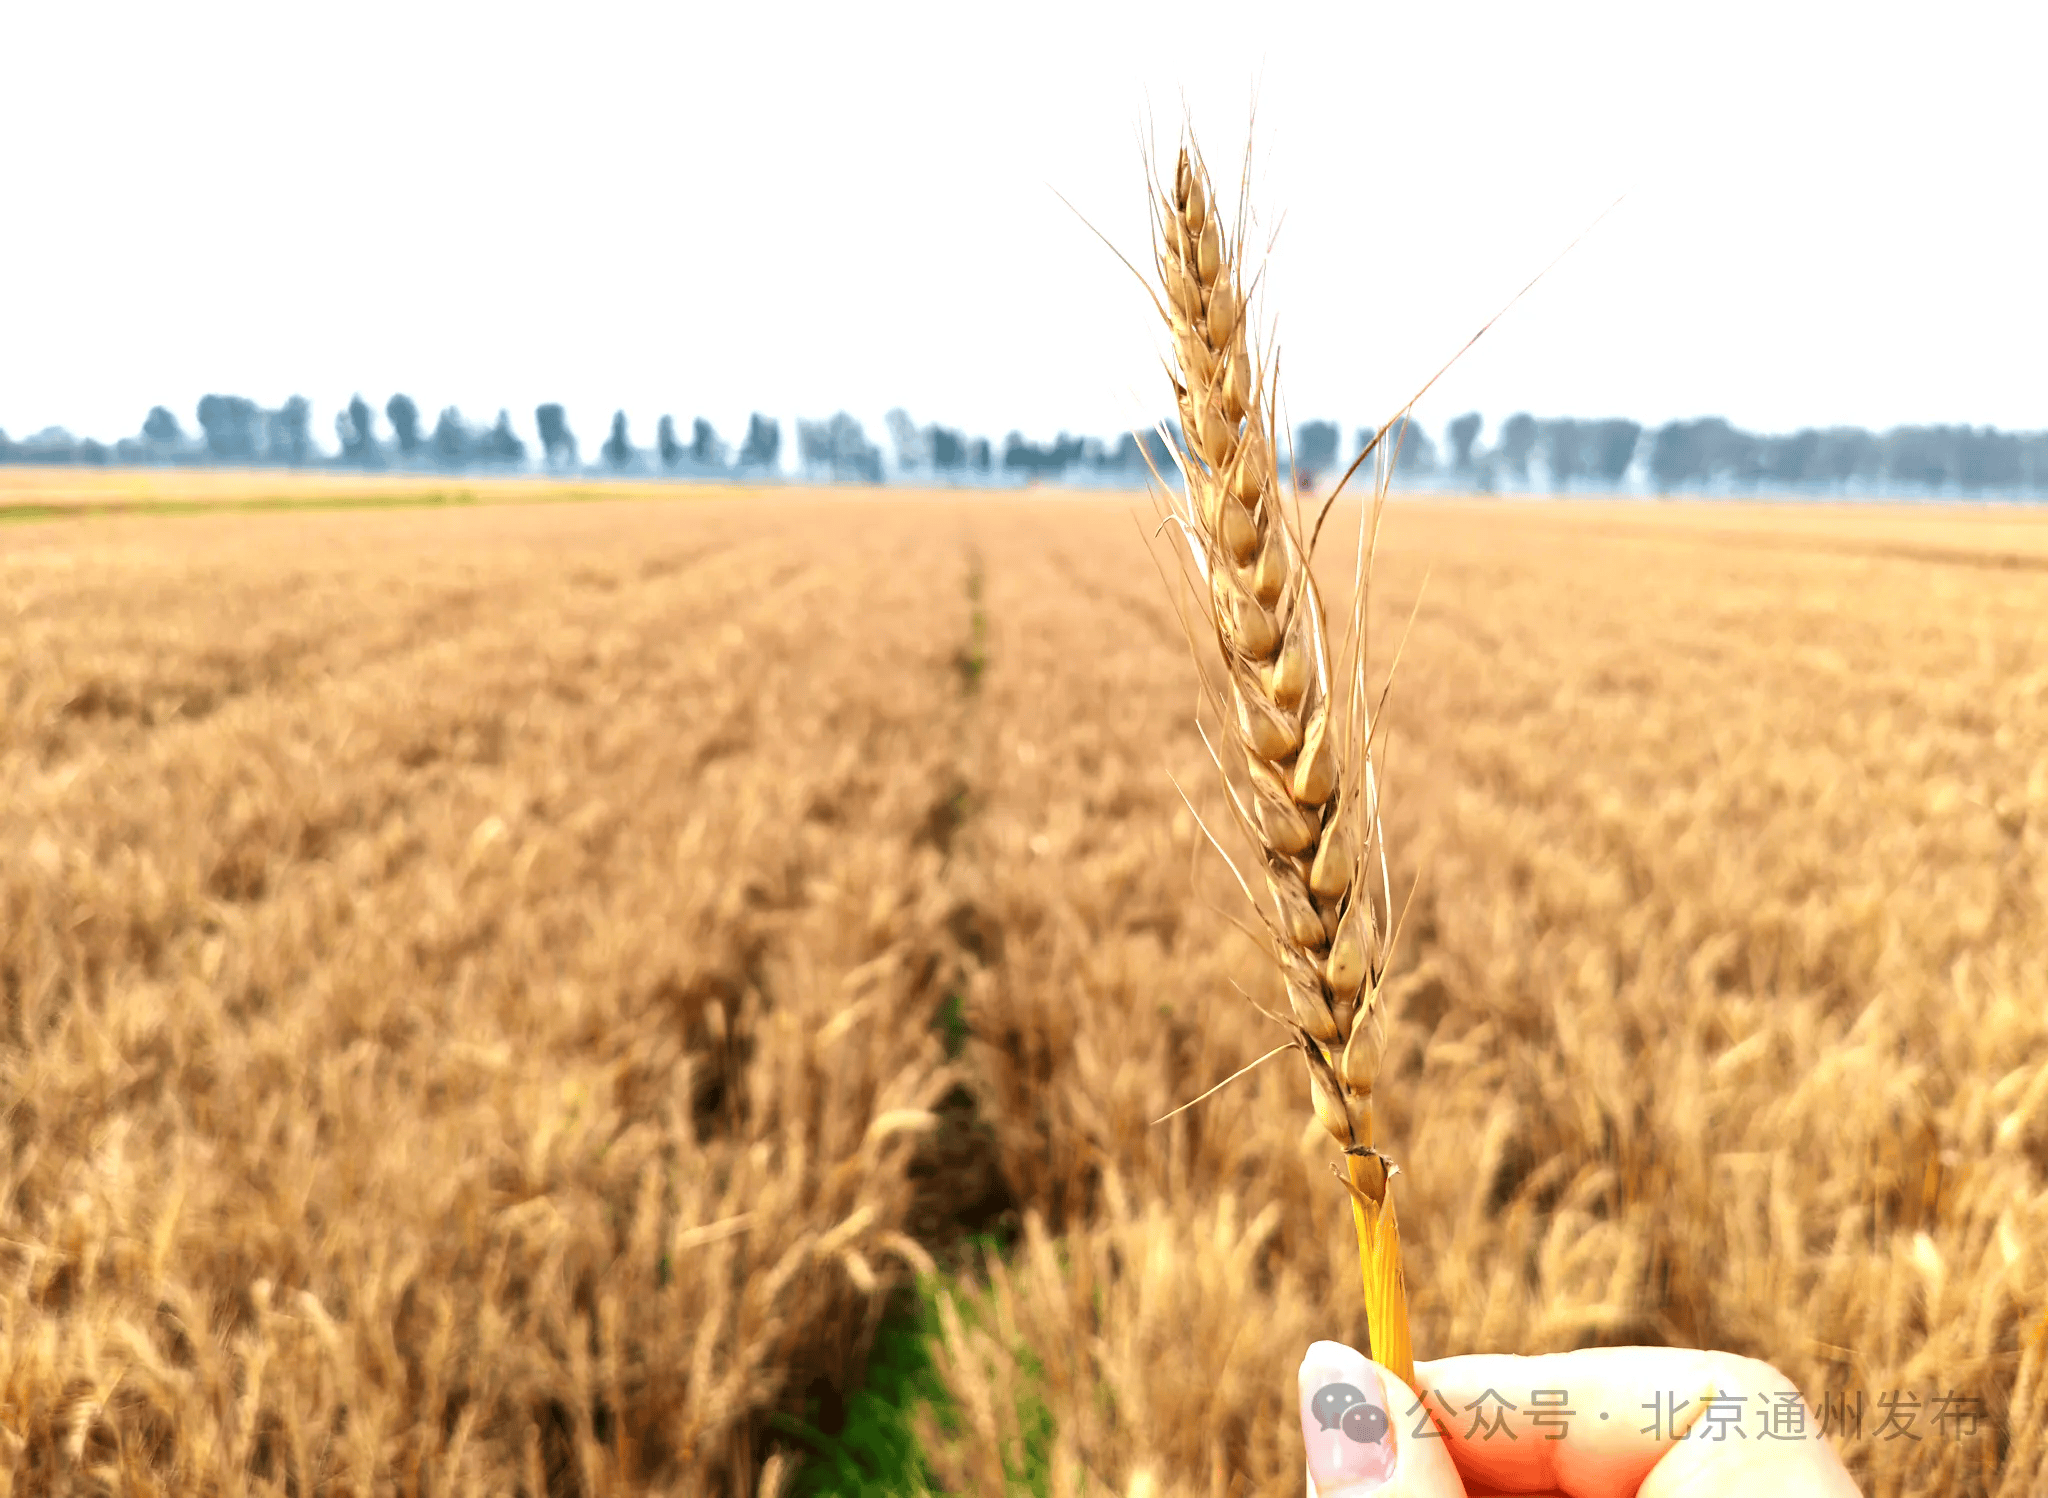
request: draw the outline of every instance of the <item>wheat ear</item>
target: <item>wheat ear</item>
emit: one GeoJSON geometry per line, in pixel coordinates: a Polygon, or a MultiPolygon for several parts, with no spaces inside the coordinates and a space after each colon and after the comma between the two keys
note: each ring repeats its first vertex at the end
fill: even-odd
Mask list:
{"type": "Polygon", "coordinates": [[[1226,233],[1199,150],[1180,151],[1170,192],[1154,183],[1155,252],[1177,367],[1174,380],[1183,437],[1174,452],[1185,482],[1167,501],[1200,581],[1226,684],[1214,693],[1224,740],[1212,746],[1230,803],[1262,859],[1266,901],[1254,896],[1290,1001],[1289,1027],[1306,1064],[1314,1113],[1341,1148],[1358,1241],[1372,1357],[1413,1386],[1414,1371],[1390,1164],[1373,1148],[1373,1088],[1387,1039],[1382,999],[1389,899],[1361,644],[1367,553],[1362,522],[1347,671],[1341,680],[1333,671],[1322,600],[1311,572],[1298,506],[1290,521],[1278,477],[1273,396],[1265,362],[1252,358],[1241,257],[1244,227],[1226,233]]]}

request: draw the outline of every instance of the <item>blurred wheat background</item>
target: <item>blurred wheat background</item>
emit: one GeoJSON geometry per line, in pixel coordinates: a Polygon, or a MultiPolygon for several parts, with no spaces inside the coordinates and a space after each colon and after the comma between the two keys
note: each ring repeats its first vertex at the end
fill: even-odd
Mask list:
{"type": "MultiPolygon", "coordinates": [[[[897,1403],[921,1450],[904,1482],[955,1492],[1295,1494],[1301,1485],[1293,1371],[1309,1339],[1364,1340],[1349,1206],[1285,1057],[1158,1128],[1150,1124],[1281,1039],[1233,985],[1281,1007],[1268,961],[1224,918],[1234,895],[1172,784],[1202,800],[1213,777],[1193,728],[1194,668],[1147,546],[1144,499],[812,495],[61,521],[0,532],[0,1463],[13,1492],[707,1494],[823,1489],[820,1459],[917,1306],[927,1376],[897,1403]]],[[[1872,1494],[2038,1493],[2048,1473],[2048,522],[2013,510],[1395,503],[1375,585],[1377,671],[1422,597],[1394,690],[1386,804],[1398,895],[1420,874],[1400,949],[1379,1138],[1400,1169],[1417,1356],[1647,1341],[1723,1347],[1776,1362],[1813,1401],[1862,1392],[1867,1413],[1842,1450],[1872,1494]],[[1920,1401],[1910,1439],[1878,1435],[1885,1392],[1920,1401]],[[1935,1427],[1932,1399],[1977,1400],[1980,1425],[1935,1427]]]]}

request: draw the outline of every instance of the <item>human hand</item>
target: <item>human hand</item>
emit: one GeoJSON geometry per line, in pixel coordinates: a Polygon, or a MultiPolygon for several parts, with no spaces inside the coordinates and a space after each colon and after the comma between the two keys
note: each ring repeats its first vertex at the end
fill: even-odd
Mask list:
{"type": "Polygon", "coordinates": [[[1859,1491],[1803,1404],[1798,1433],[1765,1435],[1759,1419],[1774,1407],[1788,1417],[1799,1397],[1789,1379],[1765,1363],[1726,1353],[1667,1348],[1597,1348],[1544,1356],[1471,1355],[1416,1365],[1419,1393],[1347,1345],[1322,1340],[1311,1345],[1299,1372],[1301,1425],[1308,1452],[1308,1498],[1489,1498],[1525,1494],[1535,1498],[1853,1498],[1859,1491]]]}

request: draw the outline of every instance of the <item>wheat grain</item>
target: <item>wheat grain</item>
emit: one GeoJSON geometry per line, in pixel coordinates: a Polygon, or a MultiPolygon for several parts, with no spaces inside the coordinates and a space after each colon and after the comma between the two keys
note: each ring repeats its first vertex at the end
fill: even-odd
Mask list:
{"type": "Polygon", "coordinates": [[[1288,998],[1293,1043],[1305,1060],[1315,1115],[1342,1150],[1359,1243],[1373,1357],[1412,1385],[1413,1369],[1390,1166],[1374,1147],[1373,1091],[1387,1036],[1381,985],[1387,948],[1387,882],[1360,649],[1367,529],[1363,522],[1348,674],[1334,671],[1322,599],[1314,579],[1298,506],[1290,517],[1279,481],[1271,357],[1253,358],[1242,266],[1243,221],[1226,233],[1199,150],[1182,148],[1169,192],[1154,184],[1155,256],[1175,358],[1181,440],[1172,446],[1184,483],[1167,501],[1202,587],[1225,682],[1215,694],[1224,748],[1212,744],[1230,803],[1258,851],[1267,901],[1257,901],[1288,998]]]}

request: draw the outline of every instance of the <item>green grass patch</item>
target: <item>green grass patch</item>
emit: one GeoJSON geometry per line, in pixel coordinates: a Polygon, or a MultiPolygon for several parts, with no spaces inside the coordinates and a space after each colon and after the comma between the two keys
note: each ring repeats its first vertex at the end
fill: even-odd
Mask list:
{"type": "MultiPolygon", "coordinates": [[[[964,1275],[928,1275],[896,1295],[874,1341],[861,1386],[846,1400],[842,1427],[829,1435],[817,1428],[817,1401],[807,1400],[805,1419],[774,1416],[773,1428],[798,1442],[809,1454],[790,1487],[791,1498],[919,1498],[941,1492],[916,1432],[917,1411],[928,1408],[944,1438],[960,1435],[964,1425],[939,1376],[932,1352],[940,1337],[939,1295],[950,1293],[965,1325],[983,1328],[993,1320],[992,1293],[964,1275]]],[[[1047,1498],[1056,1422],[1042,1396],[1043,1366],[1025,1347],[1012,1349],[1026,1378],[1016,1411],[1020,1446],[1005,1454],[1006,1498],[1047,1498]]],[[[1001,1239],[984,1237],[971,1240],[977,1248],[1001,1250],[1001,1239]]]]}
{"type": "Polygon", "coordinates": [[[940,1037],[948,1059],[958,1059],[971,1032],[966,1022],[962,996],[955,991],[946,995],[935,1016],[933,1027],[940,1037]]]}
{"type": "Polygon", "coordinates": [[[955,666],[960,675],[963,696],[975,693],[988,666],[988,621],[983,599],[984,591],[984,575],[979,556],[970,560],[966,589],[969,606],[969,639],[955,656],[955,666]]]}

